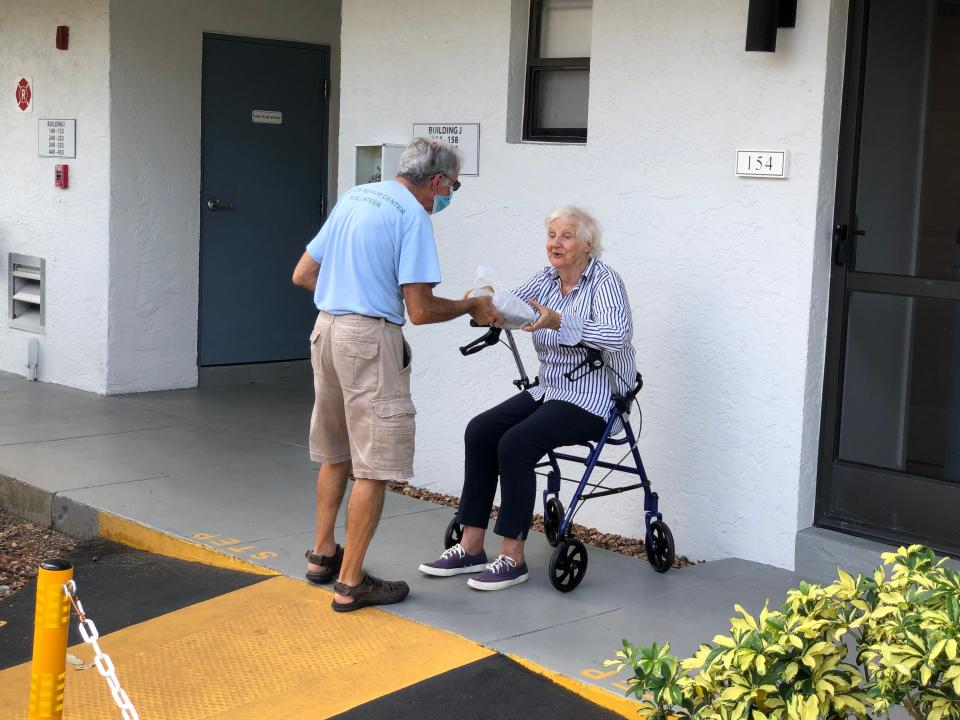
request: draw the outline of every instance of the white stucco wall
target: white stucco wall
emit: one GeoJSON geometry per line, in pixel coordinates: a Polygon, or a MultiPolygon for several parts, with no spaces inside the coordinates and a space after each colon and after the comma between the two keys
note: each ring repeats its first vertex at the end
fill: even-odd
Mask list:
{"type": "Polygon", "coordinates": [[[27,339],[35,335],[7,327],[7,260],[9,251],[46,258],[47,286],[46,333],[40,337],[39,379],[100,392],[106,387],[109,182],[109,100],[107,82],[109,59],[108,0],[4,0],[0,5],[0,63],[6,83],[0,104],[0,148],[5,172],[0,173],[0,286],[4,316],[0,324],[0,371],[25,374],[27,339]],[[76,118],[76,159],[59,160],[37,156],[38,120],[42,118],[76,118]],[[30,76],[33,82],[33,113],[19,113],[14,106],[14,82],[19,74],[30,76]],[[54,188],[54,164],[69,163],[70,188],[63,190],[54,188]],[[69,50],[61,51],[55,47],[56,25],[70,26],[69,50]]]}
{"type": "Polygon", "coordinates": [[[331,165],[330,196],[334,198],[339,86],[339,0],[203,0],[171,0],[159,3],[142,0],[114,0],[111,4],[111,37],[112,139],[110,245],[111,276],[108,392],[117,393],[192,386],[197,382],[197,342],[201,168],[201,80],[202,36],[205,31],[330,45],[332,86],[330,111],[331,165]]]}
{"type": "MultiPolygon", "coordinates": [[[[776,54],[743,52],[747,3],[703,0],[693,9],[655,0],[594,0],[589,139],[585,147],[507,143],[507,86],[511,28],[511,0],[449,0],[440,13],[430,0],[346,0],[343,6],[340,189],[352,186],[354,144],[409,141],[412,122],[481,122],[480,178],[466,178],[451,208],[434,220],[445,280],[438,293],[454,298],[469,286],[478,263],[494,265],[508,284],[518,282],[544,264],[542,216],[555,205],[573,202],[590,207],[606,226],[606,260],[624,276],[632,299],[639,366],[644,375],[642,454],[681,553],[701,560],[734,555],[791,568],[797,522],[807,516],[815,462],[825,297],[811,298],[825,289],[833,167],[822,146],[824,134],[836,133],[838,81],[844,43],[828,42],[847,3],[838,0],[831,25],[830,0],[801,2],[797,29],[780,31],[776,54]],[[740,148],[787,149],[792,155],[787,181],[744,180],[734,177],[735,151],[740,148]]],[[[470,416],[509,395],[514,374],[507,353],[488,353],[463,359],[456,348],[477,334],[463,322],[408,329],[415,356],[415,400],[419,408],[416,483],[456,494],[462,479],[462,430],[470,416]]],[[[635,493],[587,503],[577,521],[633,536],[641,535],[642,497],[635,493]]],[[[535,368],[528,338],[522,343],[531,368],[535,368]]]]}

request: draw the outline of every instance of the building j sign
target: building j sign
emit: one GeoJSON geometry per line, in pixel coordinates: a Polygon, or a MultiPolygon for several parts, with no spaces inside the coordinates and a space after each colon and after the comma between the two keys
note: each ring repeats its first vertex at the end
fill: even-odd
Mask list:
{"type": "Polygon", "coordinates": [[[464,164],[460,171],[460,176],[479,176],[479,139],[480,127],[479,123],[415,123],[413,127],[413,137],[429,137],[438,139],[454,145],[464,153],[464,164]]]}
{"type": "Polygon", "coordinates": [[[39,157],[76,158],[76,119],[40,119],[39,123],[38,142],[38,153],[39,157]]]}

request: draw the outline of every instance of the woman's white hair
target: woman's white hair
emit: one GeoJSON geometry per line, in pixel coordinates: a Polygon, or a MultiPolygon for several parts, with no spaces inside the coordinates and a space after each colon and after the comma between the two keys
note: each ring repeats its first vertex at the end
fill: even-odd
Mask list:
{"type": "Polygon", "coordinates": [[[573,224],[578,238],[589,248],[590,257],[599,258],[603,252],[602,239],[602,228],[599,222],[585,210],[576,206],[567,205],[559,207],[551,211],[545,218],[545,225],[548,229],[551,224],[558,220],[566,220],[573,224]]]}

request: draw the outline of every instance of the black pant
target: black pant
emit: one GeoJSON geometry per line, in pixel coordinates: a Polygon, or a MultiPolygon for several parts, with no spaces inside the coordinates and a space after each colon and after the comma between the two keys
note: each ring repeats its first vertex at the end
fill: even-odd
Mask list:
{"type": "Polygon", "coordinates": [[[536,481],[535,466],[550,449],[598,439],[606,426],[603,419],[569,402],[556,400],[536,402],[528,393],[522,392],[473,418],[465,430],[465,479],[457,518],[464,525],[487,528],[499,476],[501,487],[501,505],[494,532],[502,537],[525,539],[531,523],[536,496],[536,481]]]}

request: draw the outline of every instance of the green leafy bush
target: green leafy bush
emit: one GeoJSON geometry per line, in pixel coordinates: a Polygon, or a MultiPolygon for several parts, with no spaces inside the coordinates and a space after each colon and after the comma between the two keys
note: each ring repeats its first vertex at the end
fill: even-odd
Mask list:
{"type": "Polygon", "coordinates": [[[711,644],[703,644],[693,657],[682,661],[670,652],[669,644],[637,647],[624,640],[622,648],[604,665],[633,671],[626,694],[642,699],[638,715],[648,720],[695,718],[703,720],[834,720],[885,716],[892,706],[902,706],[916,720],[960,720],[960,576],[927,548],[916,545],[883,555],[884,564],[870,576],[852,577],[840,569],[837,581],[826,587],[805,583],[788,592],[785,604],[776,612],[765,607],[756,619],[737,604],[729,635],[717,635],[711,644]]]}

